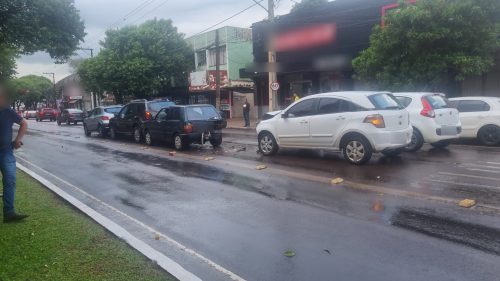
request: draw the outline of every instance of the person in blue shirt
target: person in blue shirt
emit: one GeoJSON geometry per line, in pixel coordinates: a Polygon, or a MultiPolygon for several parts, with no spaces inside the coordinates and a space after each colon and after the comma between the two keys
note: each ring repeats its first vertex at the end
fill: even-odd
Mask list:
{"type": "Polygon", "coordinates": [[[27,130],[27,122],[12,109],[11,110],[10,105],[6,90],[0,86],[0,170],[2,175],[3,191],[3,211],[4,223],[7,223],[21,221],[29,216],[16,213],[14,206],[14,202],[16,186],[16,160],[13,153],[13,149],[19,149],[22,145],[22,140],[27,130]],[[14,123],[21,125],[14,141],[12,140],[13,136],[13,130],[12,128],[14,123]]]}

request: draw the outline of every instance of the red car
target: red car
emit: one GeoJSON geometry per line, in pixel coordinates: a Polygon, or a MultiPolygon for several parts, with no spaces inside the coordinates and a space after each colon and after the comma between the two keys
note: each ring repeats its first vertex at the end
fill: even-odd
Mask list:
{"type": "Polygon", "coordinates": [[[57,116],[57,112],[55,109],[49,108],[42,108],[37,112],[36,121],[39,122],[46,120],[55,121],[56,121],[57,116]]]}

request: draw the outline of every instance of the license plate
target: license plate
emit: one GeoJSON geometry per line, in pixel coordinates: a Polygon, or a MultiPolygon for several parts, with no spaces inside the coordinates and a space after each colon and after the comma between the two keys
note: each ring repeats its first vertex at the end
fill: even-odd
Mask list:
{"type": "Polygon", "coordinates": [[[454,135],[458,134],[458,130],[457,127],[453,126],[442,126],[441,131],[441,135],[454,135]]]}

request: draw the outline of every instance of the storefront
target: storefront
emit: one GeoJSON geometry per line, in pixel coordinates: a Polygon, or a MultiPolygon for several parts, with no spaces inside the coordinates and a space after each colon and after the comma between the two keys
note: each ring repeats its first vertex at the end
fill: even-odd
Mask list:
{"type": "Polygon", "coordinates": [[[273,67],[277,69],[277,79],[280,86],[277,98],[278,108],[284,108],[290,104],[294,93],[301,97],[324,92],[361,89],[365,86],[353,79],[352,60],[361,51],[369,46],[369,38],[374,25],[381,23],[381,15],[384,7],[395,4],[395,0],[339,0],[331,2],[320,8],[293,13],[279,17],[272,24],[267,21],[255,23],[252,27],[254,40],[253,44],[254,64],[262,67],[244,69],[246,73],[253,73],[253,79],[256,85],[256,105],[261,107],[261,112],[265,112],[268,105],[269,95],[268,72],[261,71],[267,67],[273,67]],[[267,65],[268,57],[268,46],[272,46],[276,53],[277,64],[273,66],[267,65]]]}

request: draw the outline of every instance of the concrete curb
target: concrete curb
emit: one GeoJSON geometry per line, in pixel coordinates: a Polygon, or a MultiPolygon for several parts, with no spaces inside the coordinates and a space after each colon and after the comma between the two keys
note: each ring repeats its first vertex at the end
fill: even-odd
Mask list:
{"type": "Polygon", "coordinates": [[[119,238],[123,240],[132,247],[157,264],[163,269],[181,281],[201,281],[201,279],[185,269],[180,265],[137,238],[117,224],[67,193],[46,179],[21,164],[17,163],[18,168],[32,177],[50,190],[81,211],[119,238]]]}

